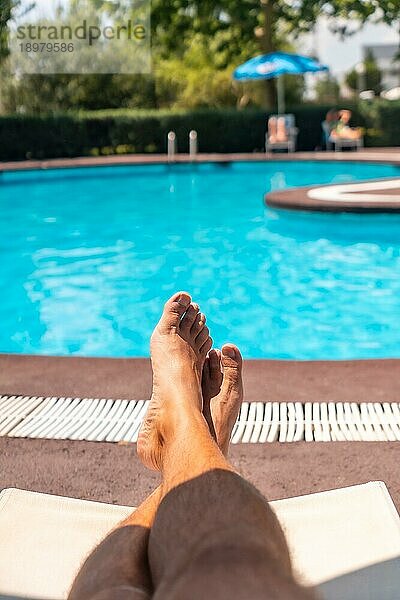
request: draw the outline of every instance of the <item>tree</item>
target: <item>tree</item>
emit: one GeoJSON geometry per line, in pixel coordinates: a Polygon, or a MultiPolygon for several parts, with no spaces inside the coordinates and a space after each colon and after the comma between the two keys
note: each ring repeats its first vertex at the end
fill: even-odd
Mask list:
{"type": "Polygon", "coordinates": [[[328,75],[317,81],[315,88],[316,99],[318,103],[325,104],[329,104],[334,105],[338,104],[340,97],[340,87],[338,82],[336,78],[328,74],[328,75]]]}
{"type": "MultiPolygon", "coordinates": [[[[331,29],[342,36],[349,35],[369,20],[400,21],[400,0],[174,0],[170,3],[163,0],[152,0],[152,47],[154,70],[153,76],[76,76],[26,77],[14,86],[13,101],[29,106],[47,106],[49,110],[69,108],[99,108],[122,106],[141,106],[145,107],[202,105],[215,106],[236,104],[239,87],[231,84],[231,73],[236,66],[254,55],[279,50],[293,51],[293,41],[303,33],[312,31],[318,18],[322,16],[327,18],[331,29]]],[[[267,99],[269,107],[276,107],[275,80],[248,84],[244,87],[247,104],[263,104],[267,99]]],[[[7,48],[6,25],[12,15],[12,8],[20,4],[20,0],[1,0],[0,34],[4,57],[7,48]]],[[[108,2],[104,0],[91,0],[98,11],[118,9],[122,15],[131,1],[108,2]]],[[[285,87],[292,103],[301,98],[302,79],[290,77],[285,87]]],[[[69,0],[68,6],[71,11],[80,7],[80,0],[69,0]]]]}
{"type": "Polygon", "coordinates": [[[360,88],[367,90],[372,90],[378,96],[382,90],[382,75],[374,56],[372,52],[369,50],[362,64],[364,68],[364,73],[360,74],[357,69],[353,69],[346,75],[345,82],[350,89],[357,93],[364,91],[360,88]]]}
{"type": "MultiPolygon", "coordinates": [[[[210,0],[175,0],[170,4],[162,0],[153,0],[152,18],[153,26],[153,38],[164,54],[174,53],[182,58],[186,50],[188,40],[193,34],[200,33],[213,37],[218,31],[230,29],[234,34],[226,56],[230,63],[240,63],[243,46],[249,50],[248,58],[257,53],[266,53],[282,49],[282,40],[291,35],[295,38],[301,34],[312,31],[318,18],[327,17],[331,30],[342,36],[350,35],[368,21],[372,19],[389,23],[400,20],[400,4],[398,0],[288,0],[284,1],[270,0],[210,0]]],[[[270,80],[266,83],[269,103],[275,102],[274,82],[270,80]]]]}
{"type": "MultiPolygon", "coordinates": [[[[9,24],[12,19],[15,12],[16,11],[21,8],[22,0],[0,0],[0,65],[9,54],[8,41],[8,28],[9,24]]],[[[23,13],[26,13],[33,8],[34,4],[33,3],[24,8],[23,13]]]]}
{"type": "Polygon", "coordinates": [[[15,4],[12,0],[2,0],[0,7],[0,64],[8,55],[8,24],[11,19],[12,10],[15,4]]]}

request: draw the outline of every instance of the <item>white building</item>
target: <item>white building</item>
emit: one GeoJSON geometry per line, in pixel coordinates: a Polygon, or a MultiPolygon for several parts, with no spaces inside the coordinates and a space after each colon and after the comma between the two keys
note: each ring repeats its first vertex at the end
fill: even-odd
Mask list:
{"type": "Polygon", "coordinates": [[[370,52],[373,55],[382,74],[382,86],[385,90],[400,86],[400,49],[398,45],[394,44],[378,44],[376,45],[371,45],[363,46],[363,51],[364,59],[370,52]]]}

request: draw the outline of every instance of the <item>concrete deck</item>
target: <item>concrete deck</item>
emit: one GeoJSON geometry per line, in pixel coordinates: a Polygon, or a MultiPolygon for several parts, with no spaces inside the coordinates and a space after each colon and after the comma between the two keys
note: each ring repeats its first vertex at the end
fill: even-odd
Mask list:
{"type": "MultiPolygon", "coordinates": [[[[244,366],[244,377],[245,399],[250,402],[259,401],[298,402],[399,402],[400,359],[385,360],[316,361],[247,360],[244,366]]],[[[149,359],[117,359],[32,356],[0,354],[0,395],[11,395],[106,398],[117,399],[149,399],[151,392],[151,368],[149,359]]]]}
{"type": "MultiPolygon", "coordinates": [[[[381,163],[400,165],[400,147],[392,148],[368,148],[353,152],[307,152],[285,153],[254,153],[210,154],[204,153],[198,154],[194,162],[202,163],[207,162],[213,162],[224,163],[238,161],[307,161],[368,162],[381,163]]],[[[168,164],[168,157],[164,154],[132,154],[103,157],[84,157],[43,160],[31,160],[15,162],[0,162],[0,172],[58,168],[67,168],[124,165],[151,164],[168,164]]],[[[175,163],[188,163],[193,162],[188,154],[177,154],[175,163]]]]}

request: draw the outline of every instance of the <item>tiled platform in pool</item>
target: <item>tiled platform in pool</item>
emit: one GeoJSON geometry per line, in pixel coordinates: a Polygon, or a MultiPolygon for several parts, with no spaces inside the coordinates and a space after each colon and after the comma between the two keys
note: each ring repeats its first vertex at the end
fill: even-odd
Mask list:
{"type": "Polygon", "coordinates": [[[266,194],[265,199],[266,204],[271,207],[295,210],[326,212],[386,213],[400,212],[400,177],[395,179],[344,184],[304,187],[274,191],[266,194]]]}

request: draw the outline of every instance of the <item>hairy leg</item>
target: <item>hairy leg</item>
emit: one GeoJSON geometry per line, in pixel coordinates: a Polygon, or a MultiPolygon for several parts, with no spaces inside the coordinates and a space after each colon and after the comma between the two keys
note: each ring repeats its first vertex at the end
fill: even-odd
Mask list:
{"type": "MultiPolygon", "coordinates": [[[[178,312],[175,308],[171,313],[166,312],[152,354],[154,378],[158,385],[150,416],[143,431],[138,451],[144,463],[162,472],[161,501],[149,538],[149,561],[157,600],[202,600],[207,598],[240,600],[274,598],[303,600],[315,598],[314,592],[303,588],[296,581],[292,571],[288,549],[282,530],[267,502],[254,487],[242,479],[228,462],[210,433],[203,414],[199,373],[196,367],[196,353],[180,334],[178,312]]],[[[226,360],[231,359],[230,368],[234,371],[240,360],[237,349],[231,345],[232,355],[226,351],[226,360]]]]}
{"type": "MultiPolygon", "coordinates": [[[[161,488],[159,487],[123,522],[112,532],[103,541],[88,558],[82,567],[74,583],[69,596],[71,600],[80,599],[106,600],[113,597],[124,599],[149,598],[152,591],[152,585],[147,556],[147,547],[149,535],[161,497],[161,488]]],[[[180,321],[181,334],[196,348],[202,346],[202,351],[197,353],[197,369],[200,374],[205,360],[209,366],[209,358],[205,356],[211,345],[208,330],[205,326],[205,317],[199,311],[198,305],[192,303],[179,306],[179,312],[184,314],[180,321]]],[[[207,368],[207,374],[203,386],[203,391],[207,406],[215,395],[220,394],[219,402],[223,401],[225,396],[221,395],[222,374],[219,369],[220,378],[215,368],[215,360],[212,360],[214,369],[207,368]]],[[[229,413],[227,409],[219,413],[214,430],[221,439],[225,439],[227,429],[226,420],[230,422],[229,413]]],[[[174,297],[166,304],[166,312],[173,305],[174,297]]],[[[229,406],[233,406],[233,402],[228,402],[229,406]]]]}

